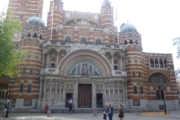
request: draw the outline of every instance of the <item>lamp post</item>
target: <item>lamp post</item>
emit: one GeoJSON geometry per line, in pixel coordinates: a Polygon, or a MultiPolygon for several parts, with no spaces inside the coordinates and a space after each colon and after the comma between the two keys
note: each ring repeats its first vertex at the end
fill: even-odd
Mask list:
{"type": "Polygon", "coordinates": [[[8,118],[8,113],[9,107],[10,97],[11,89],[11,85],[15,82],[13,80],[9,80],[9,83],[10,91],[8,92],[9,94],[7,101],[8,103],[7,110],[5,118],[8,118]]]}
{"type": "MultiPolygon", "coordinates": [[[[165,100],[165,93],[164,96],[164,111],[166,115],[167,113],[165,100]]],[[[163,85],[162,83],[161,87],[163,91],[164,94],[164,90],[163,85]]]]}

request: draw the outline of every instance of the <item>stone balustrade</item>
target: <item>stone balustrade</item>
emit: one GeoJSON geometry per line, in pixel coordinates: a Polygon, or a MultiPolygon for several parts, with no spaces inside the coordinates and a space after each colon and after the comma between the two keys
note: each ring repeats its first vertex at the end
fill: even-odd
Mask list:
{"type": "Polygon", "coordinates": [[[127,73],[125,71],[117,70],[113,70],[112,72],[112,76],[120,76],[127,77],[127,73]]]}
{"type": "Polygon", "coordinates": [[[41,74],[58,74],[59,70],[56,68],[44,68],[46,69],[41,69],[41,74]]]}

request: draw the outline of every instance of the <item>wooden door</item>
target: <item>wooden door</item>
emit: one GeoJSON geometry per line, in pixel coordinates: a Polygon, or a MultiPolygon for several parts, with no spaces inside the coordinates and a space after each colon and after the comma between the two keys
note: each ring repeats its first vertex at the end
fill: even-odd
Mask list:
{"type": "Polygon", "coordinates": [[[92,106],[92,85],[90,84],[79,84],[78,87],[78,107],[81,108],[91,108],[92,106]]]}

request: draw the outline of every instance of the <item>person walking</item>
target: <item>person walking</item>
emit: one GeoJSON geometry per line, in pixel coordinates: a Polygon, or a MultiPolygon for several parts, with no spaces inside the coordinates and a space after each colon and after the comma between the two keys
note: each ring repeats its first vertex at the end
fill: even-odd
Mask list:
{"type": "Polygon", "coordinates": [[[113,114],[113,108],[110,103],[108,105],[107,112],[109,119],[110,120],[112,120],[113,114]]]}
{"type": "Polygon", "coordinates": [[[45,112],[46,115],[49,108],[48,104],[46,104],[44,108],[45,112]]]}
{"type": "Polygon", "coordinates": [[[69,115],[72,111],[72,104],[73,102],[71,98],[69,101],[69,115]]]}
{"type": "Polygon", "coordinates": [[[119,116],[120,120],[123,120],[124,116],[124,110],[122,105],[119,105],[118,114],[118,118],[119,116]]]}

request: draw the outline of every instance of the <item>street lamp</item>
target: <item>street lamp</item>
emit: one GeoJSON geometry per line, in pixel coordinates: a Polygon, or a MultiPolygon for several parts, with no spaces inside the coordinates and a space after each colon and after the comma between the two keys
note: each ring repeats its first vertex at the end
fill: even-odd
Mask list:
{"type": "Polygon", "coordinates": [[[165,97],[163,85],[162,83],[161,87],[163,91],[164,96],[163,94],[164,98],[164,111],[166,115],[167,113],[165,100],[165,97]]]}
{"type": "Polygon", "coordinates": [[[8,118],[8,112],[10,99],[11,87],[11,86],[14,82],[14,80],[9,80],[9,84],[10,90],[8,93],[9,93],[9,96],[7,100],[8,104],[6,114],[5,118],[8,118]]]}

